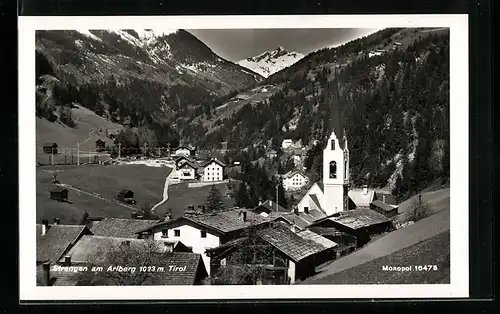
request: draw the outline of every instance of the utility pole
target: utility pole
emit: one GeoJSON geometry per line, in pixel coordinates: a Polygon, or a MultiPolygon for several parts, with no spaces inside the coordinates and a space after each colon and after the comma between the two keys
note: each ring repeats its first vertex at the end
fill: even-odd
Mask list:
{"type": "MultiPolygon", "coordinates": [[[[276,211],[278,212],[279,195],[279,181],[276,186],[276,211]]],[[[278,172],[277,174],[277,178],[279,179],[278,176],[278,172]]]]}
{"type": "Polygon", "coordinates": [[[54,165],[54,154],[55,156],[54,152],[54,148],[52,148],[51,161],[52,165],[54,165]]]}
{"type": "Polygon", "coordinates": [[[77,146],[77,165],[80,165],[80,150],[79,146],[80,148],[80,144],[78,141],[77,146]]]}
{"type": "Polygon", "coordinates": [[[170,157],[170,143],[167,143],[167,156],[170,157]]]}
{"type": "Polygon", "coordinates": [[[121,156],[121,143],[118,143],[118,157],[120,160],[121,156]]]}

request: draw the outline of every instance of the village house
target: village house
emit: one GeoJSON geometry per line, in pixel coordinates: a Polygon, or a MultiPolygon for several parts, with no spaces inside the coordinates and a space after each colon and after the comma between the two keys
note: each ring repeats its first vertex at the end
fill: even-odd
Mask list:
{"type": "Polygon", "coordinates": [[[57,154],[58,152],[58,145],[54,142],[50,142],[52,143],[47,143],[43,145],[43,149],[44,153],[51,154],[57,154]]]}
{"type": "Polygon", "coordinates": [[[105,142],[103,140],[99,139],[95,142],[96,151],[99,152],[101,152],[105,150],[105,142]]]}
{"type": "Polygon", "coordinates": [[[152,236],[155,240],[170,239],[179,240],[187,246],[192,248],[192,252],[201,254],[208,273],[210,274],[210,259],[205,253],[206,249],[213,248],[239,237],[242,232],[247,228],[254,225],[265,225],[277,218],[266,218],[243,209],[235,209],[222,212],[212,213],[185,215],[179,218],[162,222],[150,227],[135,232],[144,238],[152,236]]]}
{"type": "MultiPolygon", "coordinates": [[[[153,267],[164,270],[153,273],[149,276],[144,276],[137,282],[139,269],[134,272],[120,272],[120,278],[127,280],[129,274],[131,284],[146,285],[199,285],[204,283],[208,276],[200,254],[192,253],[189,248],[178,241],[172,240],[166,240],[153,243],[137,239],[85,235],[56,263],[46,263],[37,266],[37,285],[67,286],[84,285],[109,285],[117,284],[112,276],[103,276],[104,271],[96,272],[88,269],[91,266],[109,267],[109,254],[113,258],[126,259],[135,257],[139,254],[145,254],[150,261],[154,261],[154,265],[148,265],[146,260],[144,265],[132,265],[136,267],[153,267]],[[78,267],[82,269],[87,266],[87,271],[71,272],[57,270],[63,267],[78,267]]],[[[125,267],[129,265],[113,265],[125,267]]]]}
{"type": "Polygon", "coordinates": [[[137,230],[141,230],[159,223],[159,220],[146,220],[138,219],[116,218],[104,218],[104,219],[97,221],[92,222],[90,229],[94,235],[99,236],[122,238],[137,238],[138,236],[136,233],[137,230]]]}
{"type": "Polygon", "coordinates": [[[60,225],[60,219],[54,218],[53,224],[49,224],[48,219],[43,219],[41,224],[36,224],[36,257],[37,265],[46,261],[57,262],[82,236],[92,234],[90,230],[86,226],[80,225],[60,225]]]}
{"type": "Polygon", "coordinates": [[[195,152],[196,152],[195,148],[188,146],[184,145],[180,145],[182,146],[179,146],[173,150],[175,156],[182,156],[191,157],[195,156],[195,152]]]}
{"type": "Polygon", "coordinates": [[[203,168],[203,174],[202,181],[207,182],[221,181],[224,180],[224,169],[226,165],[224,163],[217,159],[211,159],[211,160],[207,162],[202,166],[203,168]]]}
{"type": "Polygon", "coordinates": [[[272,226],[255,230],[253,234],[233,240],[215,248],[207,249],[207,254],[212,258],[211,273],[217,276],[218,271],[227,267],[247,265],[259,266],[264,270],[259,274],[255,282],[249,278],[240,278],[247,284],[273,284],[278,285],[291,284],[315,274],[315,267],[332,259],[335,255],[334,249],[337,244],[308,230],[297,232],[291,231],[289,226],[280,222],[276,222],[272,226]]]}
{"type": "Polygon", "coordinates": [[[357,209],[349,211],[341,212],[326,217],[316,221],[308,227],[314,227],[331,228],[333,232],[335,230],[352,236],[356,238],[357,246],[360,247],[366,244],[370,239],[372,235],[386,232],[391,230],[392,226],[392,221],[383,215],[369,209],[357,209]]]}
{"type": "Polygon", "coordinates": [[[370,188],[366,185],[361,188],[357,188],[349,190],[348,195],[349,197],[354,203],[358,209],[369,209],[371,204],[376,198],[375,190],[370,188]]]}
{"type": "Polygon", "coordinates": [[[176,168],[177,176],[179,180],[195,180],[198,176],[198,164],[193,160],[185,156],[180,156],[176,161],[176,168]]]}
{"type": "Polygon", "coordinates": [[[374,200],[370,205],[370,209],[375,211],[389,218],[390,218],[394,217],[398,215],[398,206],[396,205],[391,205],[381,200],[374,200]]]}
{"type": "Polygon", "coordinates": [[[292,170],[288,172],[282,176],[283,180],[283,186],[286,191],[288,191],[300,189],[304,187],[309,182],[309,178],[301,172],[292,170]]]}

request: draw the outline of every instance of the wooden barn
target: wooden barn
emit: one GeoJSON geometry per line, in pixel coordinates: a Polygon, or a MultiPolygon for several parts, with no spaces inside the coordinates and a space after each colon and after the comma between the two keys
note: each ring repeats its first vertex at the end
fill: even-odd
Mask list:
{"type": "Polygon", "coordinates": [[[68,190],[66,189],[60,188],[56,188],[50,191],[50,197],[51,199],[59,201],[59,202],[68,201],[68,190]]]}
{"type": "Polygon", "coordinates": [[[118,200],[131,204],[136,204],[136,200],[134,199],[134,195],[133,191],[125,189],[120,191],[117,197],[118,200]]]}
{"type": "Polygon", "coordinates": [[[43,145],[43,151],[48,154],[57,154],[58,145],[54,142],[50,143],[47,143],[43,145]]]}
{"type": "Polygon", "coordinates": [[[104,150],[105,150],[105,142],[100,139],[98,139],[95,143],[96,151],[100,152],[104,150]]]}

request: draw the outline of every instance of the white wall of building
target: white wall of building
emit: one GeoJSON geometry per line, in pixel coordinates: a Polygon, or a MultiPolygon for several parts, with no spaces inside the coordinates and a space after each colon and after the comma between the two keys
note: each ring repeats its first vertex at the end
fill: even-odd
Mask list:
{"type": "Polygon", "coordinates": [[[187,165],[183,165],[180,169],[177,170],[177,174],[180,180],[191,180],[195,179],[196,175],[196,170],[191,167],[187,165]]]}
{"type": "Polygon", "coordinates": [[[286,139],[282,141],[282,147],[283,149],[287,149],[289,147],[293,144],[293,141],[290,139],[286,139]]]}
{"type": "Polygon", "coordinates": [[[288,274],[287,274],[290,280],[290,284],[293,284],[295,281],[296,274],[295,269],[296,269],[295,264],[293,261],[289,260],[288,274]]]}
{"type": "Polygon", "coordinates": [[[305,186],[308,182],[307,178],[299,173],[297,173],[291,177],[284,179],[283,182],[284,189],[288,191],[289,190],[299,189],[305,186]]]}
{"type": "Polygon", "coordinates": [[[203,181],[207,182],[218,181],[222,181],[223,179],[223,167],[217,163],[215,162],[211,162],[211,163],[207,165],[204,169],[203,174],[203,181]]]}
{"type": "Polygon", "coordinates": [[[339,141],[334,132],[332,132],[324,149],[323,154],[323,173],[324,195],[324,199],[323,210],[329,215],[345,210],[344,207],[344,202],[347,192],[346,187],[344,187],[348,181],[348,169],[349,165],[348,160],[348,151],[342,149],[339,145],[339,141]],[[331,177],[332,170],[330,165],[334,162],[336,166],[335,176],[331,177]]]}
{"type": "Polygon", "coordinates": [[[301,212],[305,212],[304,208],[309,206],[309,210],[312,210],[314,205],[309,196],[314,194],[317,195],[318,199],[320,202],[321,206],[323,206],[322,202],[323,198],[323,192],[320,188],[316,182],[304,196],[298,204],[298,211],[301,212]]]}
{"type": "Polygon", "coordinates": [[[217,235],[205,229],[207,237],[203,238],[201,232],[203,230],[187,224],[181,225],[163,226],[159,227],[154,230],[154,239],[157,240],[167,239],[178,240],[188,247],[192,247],[193,253],[197,253],[201,254],[208,274],[210,274],[210,258],[205,253],[206,248],[213,248],[220,245],[220,240],[217,235]],[[163,230],[167,229],[167,237],[163,237],[163,230]],[[175,230],[179,231],[179,236],[175,236],[175,230]]]}

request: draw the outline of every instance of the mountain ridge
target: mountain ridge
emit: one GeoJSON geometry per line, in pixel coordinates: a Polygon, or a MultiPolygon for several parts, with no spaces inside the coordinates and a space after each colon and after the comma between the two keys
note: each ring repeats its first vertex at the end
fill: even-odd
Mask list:
{"type": "Polygon", "coordinates": [[[265,51],[257,55],[252,57],[248,57],[237,62],[238,64],[251,70],[267,78],[268,77],[273,74],[280,71],[285,68],[290,66],[296,62],[304,57],[304,55],[300,53],[296,52],[289,52],[281,46],[279,46],[273,50],[265,51]]]}

